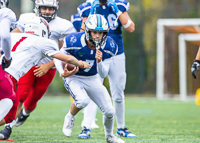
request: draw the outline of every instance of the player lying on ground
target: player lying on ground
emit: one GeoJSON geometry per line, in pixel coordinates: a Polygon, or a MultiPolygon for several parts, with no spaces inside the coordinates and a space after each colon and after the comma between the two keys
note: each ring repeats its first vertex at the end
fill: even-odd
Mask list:
{"type": "MultiPolygon", "coordinates": [[[[3,70],[3,76],[8,77],[0,81],[2,82],[9,83],[5,85],[8,85],[7,89],[13,89],[13,91],[15,91],[17,86],[17,81],[42,59],[46,57],[53,57],[71,64],[73,64],[82,68],[90,68],[90,66],[87,62],[81,61],[79,61],[74,57],[70,55],[66,55],[60,52],[59,51],[57,44],[52,40],[48,39],[50,35],[49,28],[49,26],[46,20],[40,17],[33,17],[30,21],[26,23],[25,28],[25,33],[13,33],[11,34],[12,44],[12,53],[11,55],[13,59],[11,64],[9,68],[5,69],[5,73],[3,70]],[[13,87],[11,86],[14,85],[13,87]]],[[[0,139],[8,139],[11,133],[13,125],[16,123],[14,122],[19,101],[17,100],[16,100],[13,106],[8,114],[7,114],[5,118],[4,118],[7,124],[5,126],[4,130],[0,131],[0,139]]],[[[1,94],[4,91],[0,91],[1,94]]],[[[1,57],[4,58],[4,56],[1,57]]],[[[1,70],[2,72],[2,67],[1,70]]]]}

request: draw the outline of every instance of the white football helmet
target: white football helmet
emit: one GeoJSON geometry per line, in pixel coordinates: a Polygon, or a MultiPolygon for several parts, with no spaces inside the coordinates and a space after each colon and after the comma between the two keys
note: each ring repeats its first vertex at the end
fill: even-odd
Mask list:
{"type": "Polygon", "coordinates": [[[58,4],[57,0],[35,0],[35,10],[34,8],[37,17],[38,16],[45,18],[48,22],[49,22],[57,16],[57,11],[59,7],[58,4]],[[54,12],[51,16],[47,16],[43,15],[42,14],[40,11],[40,7],[52,7],[54,8],[54,12]]]}
{"type": "Polygon", "coordinates": [[[35,17],[37,16],[33,17],[29,20],[27,22],[25,26],[25,33],[28,33],[36,35],[42,37],[49,38],[50,34],[49,25],[47,21],[44,18],[40,17],[35,17]]]}
{"type": "Polygon", "coordinates": [[[0,9],[3,8],[8,7],[9,1],[10,0],[1,0],[0,9]]]}
{"type": "Polygon", "coordinates": [[[106,42],[108,33],[109,32],[109,28],[107,20],[101,15],[99,14],[92,14],[94,15],[90,15],[87,20],[85,24],[85,30],[86,40],[92,44],[93,45],[97,46],[97,45],[101,46],[102,45],[106,42]],[[103,33],[103,38],[98,40],[93,38],[92,39],[91,32],[92,31],[104,32],[103,33]]]}

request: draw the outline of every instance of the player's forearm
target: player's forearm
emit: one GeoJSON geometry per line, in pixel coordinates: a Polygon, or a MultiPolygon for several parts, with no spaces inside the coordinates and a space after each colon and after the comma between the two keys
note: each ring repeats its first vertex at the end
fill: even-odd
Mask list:
{"type": "Polygon", "coordinates": [[[2,45],[1,45],[5,55],[5,57],[8,61],[9,60],[11,59],[11,44],[10,29],[10,22],[7,20],[5,20],[3,19],[0,24],[0,32],[1,30],[0,35],[2,41],[2,45]]]}
{"type": "Polygon", "coordinates": [[[55,66],[59,73],[62,78],[61,74],[65,71],[64,70],[62,66],[62,61],[59,60],[54,58],[54,60],[53,60],[55,64],[55,66]]]}
{"type": "Polygon", "coordinates": [[[62,61],[64,61],[71,64],[81,67],[84,67],[83,63],[80,61],[79,61],[74,57],[70,55],[66,55],[60,52],[56,54],[51,57],[58,59],[62,61]]]}
{"type": "Polygon", "coordinates": [[[102,61],[99,63],[97,63],[97,70],[101,78],[105,78],[108,74],[108,69],[102,61]]]}
{"type": "Polygon", "coordinates": [[[50,68],[55,67],[54,61],[53,60],[51,61],[50,62],[46,64],[49,69],[52,69],[50,68]]]}
{"type": "Polygon", "coordinates": [[[84,32],[85,30],[85,23],[88,17],[83,17],[82,23],[81,27],[80,32],[84,32]]]}
{"type": "Polygon", "coordinates": [[[200,60],[200,46],[196,56],[195,60],[200,60]]]}
{"type": "Polygon", "coordinates": [[[22,33],[18,27],[16,28],[15,29],[10,32],[12,33],[22,33]]]}
{"type": "Polygon", "coordinates": [[[119,19],[121,23],[126,31],[131,33],[135,31],[135,24],[134,23],[130,18],[127,12],[123,12],[119,17],[119,19]]]}

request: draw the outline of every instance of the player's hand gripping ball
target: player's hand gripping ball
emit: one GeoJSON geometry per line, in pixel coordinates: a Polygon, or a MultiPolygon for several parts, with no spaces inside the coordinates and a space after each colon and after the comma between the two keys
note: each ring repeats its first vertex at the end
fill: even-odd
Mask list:
{"type": "Polygon", "coordinates": [[[62,60],[62,64],[63,70],[67,64],[67,70],[70,71],[71,71],[75,68],[76,68],[78,67],[72,64],[67,63],[63,61],[62,60]]]}

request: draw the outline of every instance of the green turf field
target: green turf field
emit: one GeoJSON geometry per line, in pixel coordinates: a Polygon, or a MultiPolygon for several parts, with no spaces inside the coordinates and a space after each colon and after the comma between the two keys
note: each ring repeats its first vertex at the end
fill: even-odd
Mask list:
{"type": "MultiPolygon", "coordinates": [[[[126,125],[133,133],[137,135],[137,138],[133,139],[127,139],[123,138],[127,143],[132,142],[146,142],[151,143],[158,142],[156,143],[163,142],[161,143],[170,142],[189,143],[200,142],[200,106],[196,106],[193,101],[189,101],[185,102],[172,100],[160,101],[156,100],[156,98],[152,98],[126,97],[126,125]]],[[[102,116],[100,111],[98,110],[97,116],[98,120],[97,123],[101,128],[92,130],[90,139],[79,139],[77,138],[81,130],[81,122],[84,114],[80,112],[76,117],[75,124],[72,136],[69,138],[64,136],[62,129],[64,118],[69,109],[70,105],[69,97],[59,96],[54,97],[50,96],[44,96],[38,104],[36,109],[22,126],[18,127],[14,127],[10,139],[15,139],[15,142],[30,142],[41,143],[45,142],[52,143],[60,142],[73,143],[77,142],[94,143],[102,143],[106,142],[104,136],[104,131],[102,123],[102,116]]],[[[114,134],[116,130],[116,123],[114,129],[114,134]]],[[[1,126],[0,129],[4,129],[1,126]]]]}

